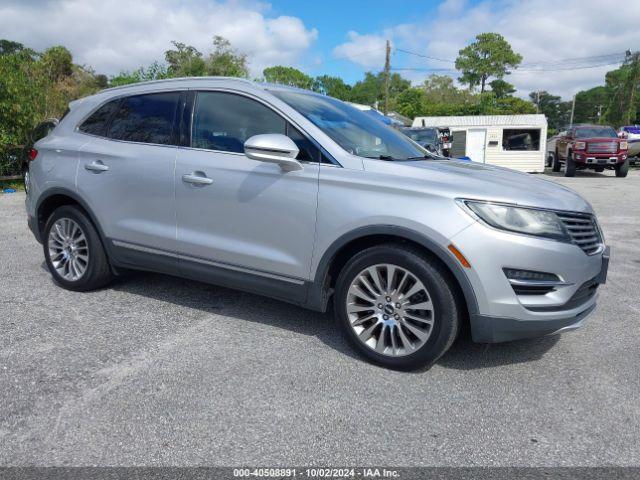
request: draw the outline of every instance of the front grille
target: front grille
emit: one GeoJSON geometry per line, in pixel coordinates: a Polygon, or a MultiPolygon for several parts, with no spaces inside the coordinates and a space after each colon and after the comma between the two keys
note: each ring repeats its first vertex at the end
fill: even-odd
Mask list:
{"type": "Polygon", "coordinates": [[[589,142],[587,145],[587,151],[591,153],[616,153],[618,149],[618,143],[614,141],[607,141],[605,142],[589,142]]]}
{"type": "Polygon", "coordinates": [[[583,214],[563,212],[557,212],[558,217],[563,223],[571,238],[572,242],[579,246],[583,251],[589,255],[593,254],[599,251],[602,245],[602,238],[593,216],[588,214],[583,214]]]}
{"type": "Polygon", "coordinates": [[[569,310],[577,307],[585,303],[594,296],[598,287],[598,284],[594,278],[582,284],[565,304],[560,306],[544,306],[540,307],[534,306],[527,306],[526,308],[533,311],[550,311],[569,310]]]}

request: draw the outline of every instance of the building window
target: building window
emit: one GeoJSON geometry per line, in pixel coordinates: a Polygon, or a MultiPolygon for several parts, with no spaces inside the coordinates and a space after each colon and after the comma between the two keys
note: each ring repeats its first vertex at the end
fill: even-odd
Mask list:
{"type": "Polygon", "coordinates": [[[541,129],[503,129],[502,145],[504,150],[515,151],[539,151],[540,147],[540,141],[541,129]]]}

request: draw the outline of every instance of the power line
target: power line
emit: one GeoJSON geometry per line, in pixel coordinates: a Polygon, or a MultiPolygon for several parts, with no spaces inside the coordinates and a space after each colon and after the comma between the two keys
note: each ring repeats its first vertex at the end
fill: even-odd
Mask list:
{"type": "Polygon", "coordinates": [[[451,60],[443,59],[426,55],[421,54],[416,52],[412,52],[407,50],[396,48],[395,51],[404,53],[432,60],[450,63],[455,63],[455,61],[451,60]]]}

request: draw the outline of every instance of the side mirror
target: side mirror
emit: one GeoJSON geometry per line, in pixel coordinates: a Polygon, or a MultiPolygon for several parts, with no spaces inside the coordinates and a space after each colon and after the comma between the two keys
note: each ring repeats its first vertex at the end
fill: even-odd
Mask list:
{"type": "Polygon", "coordinates": [[[259,134],[251,137],[245,141],[244,146],[245,155],[249,158],[255,160],[270,163],[276,163],[285,171],[293,171],[303,169],[301,163],[296,160],[299,150],[295,143],[288,137],[282,134],[259,134]]]}
{"type": "Polygon", "coordinates": [[[618,137],[622,139],[627,139],[628,137],[628,133],[623,131],[619,131],[621,132],[618,132],[618,137]]]}
{"type": "Polygon", "coordinates": [[[433,144],[429,143],[425,145],[425,148],[430,152],[435,153],[437,150],[435,146],[433,144]]]}

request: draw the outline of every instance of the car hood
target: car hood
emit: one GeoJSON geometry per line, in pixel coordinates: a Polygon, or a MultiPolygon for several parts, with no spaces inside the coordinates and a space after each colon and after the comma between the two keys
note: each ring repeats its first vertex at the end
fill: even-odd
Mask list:
{"type": "Polygon", "coordinates": [[[551,181],[543,179],[534,175],[515,171],[510,169],[467,161],[443,159],[422,161],[390,162],[372,160],[365,162],[365,170],[391,174],[390,181],[395,174],[406,178],[402,181],[414,188],[420,188],[429,193],[435,193],[458,198],[465,198],[510,203],[541,208],[593,213],[592,206],[575,191],[551,181]]]}

